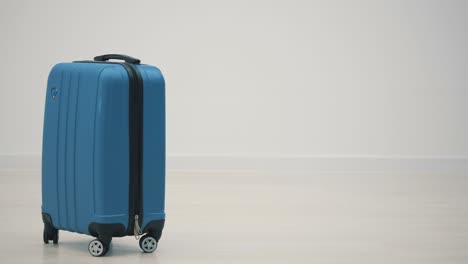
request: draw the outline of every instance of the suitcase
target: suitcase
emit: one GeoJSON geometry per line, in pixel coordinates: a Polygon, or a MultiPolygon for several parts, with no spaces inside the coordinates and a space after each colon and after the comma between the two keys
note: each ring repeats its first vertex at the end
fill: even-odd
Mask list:
{"type": "Polygon", "coordinates": [[[46,98],[43,137],[42,168],[42,217],[44,224],[43,241],[47,244],[52,240],[54,244],[58,243],[58,229],[90,235],[96,238],[89,243],[88,250],[92,256],[101,256],[107,253],[112,237],[135,236],[139,239],[139,245],[144,252],[153,252],[157,247],[165,223],[165,83],[160,70],[153,66],[140,64],[140,60],[125,55],[110,54],[95,57],[93,61],[82,61],[55,64],[49,75],[46,98]]]}

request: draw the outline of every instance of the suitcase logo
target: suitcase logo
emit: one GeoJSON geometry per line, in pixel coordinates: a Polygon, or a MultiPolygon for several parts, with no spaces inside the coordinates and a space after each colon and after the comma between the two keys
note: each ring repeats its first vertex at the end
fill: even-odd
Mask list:
{"type": "Polygon", "coordinates": [[[52,87],[51,91],[52,99],[53,100],[55,101],[56,97],[57,97],[58,91],[56,87],[52,87]]]}

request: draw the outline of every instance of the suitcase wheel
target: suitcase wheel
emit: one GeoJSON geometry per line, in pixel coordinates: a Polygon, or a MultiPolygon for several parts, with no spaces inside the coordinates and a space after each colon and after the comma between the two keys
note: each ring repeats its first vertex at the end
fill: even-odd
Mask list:
{"type": "Polygon", "coordinates": [[[102,240],[98,239],[95,239],[91,241],[88,246],[88,250],[91,255],[97,257],[102,256],[106,254],[109,248],[109,245],[106,245],[102,240]]]}
{"type": "Polygon", "coordinates": [[[59,237],[58,230],[56,229],[52,226],[48,224],[46,224],[44,225],[43,236],[43,242],[46,244],[48,244],[51,239],[53,242],[53,244],[57,244],[58,242],[59,237]]]}
{"type": "Polygon", "coordinates": [[[156,238],[148,234],[147,234],[140,238],[139,243],[140,248],[146,253],[151,253],[155,251],[158,245],[156,238]]]}

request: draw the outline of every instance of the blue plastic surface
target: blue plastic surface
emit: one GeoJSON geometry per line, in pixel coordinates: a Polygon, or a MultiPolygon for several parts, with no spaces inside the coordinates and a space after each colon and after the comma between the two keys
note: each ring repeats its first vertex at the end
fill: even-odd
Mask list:
{"type": "MultiPolygon", "coordinates": [[[[50,214],[54,228],[88,234],[88,225],[93,222],[98,223],[122,223],[127,229],[129,216],[129,146],[128,109],[129,83],[128,74],[120,64],[90,63],[62,63],[54,66],[49,76],[46,97],[43,140],[42,171],[42,212],[50,214]]],[[[165,86],[163,76],[157,68],[147,65],[137,65],[143,80],[144,105],[143,110],[143,229],[150,220],[164,219],[165,175],[165,86]]]]}

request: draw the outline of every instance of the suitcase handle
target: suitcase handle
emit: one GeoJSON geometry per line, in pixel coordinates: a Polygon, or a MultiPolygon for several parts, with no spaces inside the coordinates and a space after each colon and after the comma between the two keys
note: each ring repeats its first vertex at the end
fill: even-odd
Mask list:
{"type": "Polygon", "coordinates": [[[117,54],[104,54],[106,55],[102,55],[94,57],[94,60],[97,61],[107,61],[111,59],[122,60],[123,60],[127,63],[134,64],[140,64],[140,60],[127,55],[117,54]]]}

